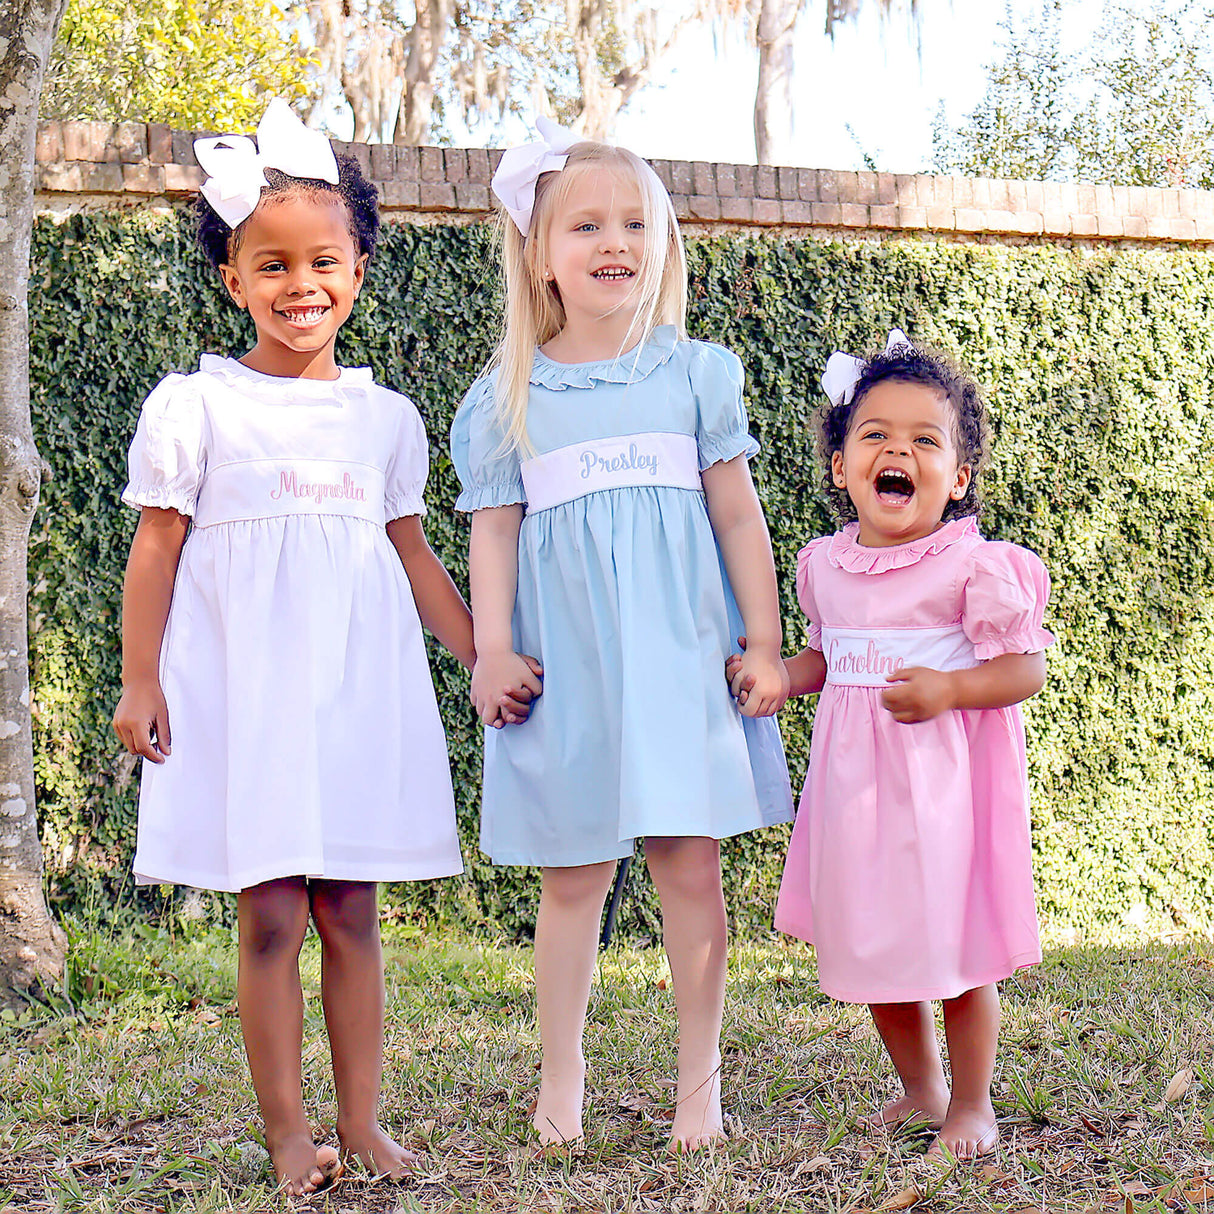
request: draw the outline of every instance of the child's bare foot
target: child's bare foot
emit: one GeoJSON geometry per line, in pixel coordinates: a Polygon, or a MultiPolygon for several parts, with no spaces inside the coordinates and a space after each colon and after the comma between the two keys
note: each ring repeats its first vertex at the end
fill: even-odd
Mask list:
{"type": "Polygon", "coordinates": [[[367,1170],[377,1177],[385,1177],[394,1181],[402,1180],[414,1171],[420,1158],[418,1154],[406,1148],[394,1139],[377,1124],[355,1131],[338,1125],[338,1134],[344,1155],[358,1159],[367,1170]]]}
{"type": "Polygon", "coordinates": [[[988,1101],[979,1106],[951,1104],[936,1140],[927,1155],[932,1159],[953,1160],[972,1160],[993,1152],[999,1142],[999,1132],[992,1105],[988,1101]]]}
{"type": "Polygon", "coordinates": [[[909,1124],[921,1124],[932,1129],[940,1129],[944,1122],[949,1106],[949,1094],[947,1088],[942,1088],[937,1091],[933,1090],[908,1092],[885,1105],[877,1112],[862,1119],[862,1124],[870,1130],[896,1129],[909,1124]]]}
{"type": "Polygon", "coordinates": [[[585,1064],[566,1074],[555,1074],[541,1070],[541,1082],[533,1113],[533,1125],[542,1147],[563,1145],[583,1138],[582,1114],[585,1080],[585,1064]]]}
{"type": "Polygon", "coordinates": [[[677,1095],[677,1107],[667,1148],[670,1152],[693,1151],[725,1138],[721,1102],[721,1059],[718,1053],[708,1064],[695,1067],[680,1067],[677,1095]]]}
{"type": "Polygon", "coordinates": [[[301,1130],[274,1137],[267,1131],[266,1139],[272,1162],[281,1190],[288,1196],[306,1196],[330,1185],[341,1175],[342,1167],[337,1152],[331,1147],[315,1147],[309,1130],[301,1130]]]}

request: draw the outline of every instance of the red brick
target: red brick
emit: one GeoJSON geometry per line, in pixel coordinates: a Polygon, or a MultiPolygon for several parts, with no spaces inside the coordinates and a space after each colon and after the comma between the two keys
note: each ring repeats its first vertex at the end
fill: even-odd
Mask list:
{"type": "Polygon", "coordinates": [[[491,173],[495,173],[504,155],[504,149],[487,149],[490,165],[491,173]]]}
{"type": "Polygon", "coordinates": [[[928,213],[927,208],[914,205],[899,205],[897,209],[898,215],[898,227],[909,230],[924,230],[928,228],[928,213]]]}
{"type": "Polygon", "coordinates": [[[900,226],[899,209],[896,205],[874,204],[869,207],[869,224],[875,228],[896,228],[900,226]]]}
{"type": "Polygon", "coordinates": [[[875,172],[867,171],[862,171],[856,174],[857,182],[857,191],[850,201],[862,203],[874,203],[878,201],[878,176],[875,172]]]}
{"type": "Polygon", "coordinates": [[[693,191],[693,167],[691,163],[686,161],[671,161],[671,192],[683,195],[690,195],[693,191]]]}
{"type": "Polygon", "coordinates": [[[1098,224],[1096,215],[1089,213],[1072,213],[1070,217],[1071,234],[1076,237],[1094,237],[1098,235],[1098,224]]]}
{"type": "Polygon", "coordinates": [[[1126,238],[1139,239],[1145,239],[1148,235],[1148,221],[1144,216],[1132,214],[1122,216],[1123,233],[1126,238]]]}
{"type": "Polygon", "coordinates": [[[1111,185],[1096,185],[1095,190],[1096,203],[1095,210],[1098,215],[1107,215],[1117,213],[1111,185]]]}
{"type": "Polygon", "coordinates": [[[1172,239],[1183,241],[1191,241],[1196,238],[1197,230],[1197,221],[1192,218],[1171,217],[1169,221],[1170,235],[1172,239]]]}
{"type": "Polygon", "coordinates": [[[1022,181],[1015,180],[1005,182],[1007,202],[1007,209],[1016,212],[1022,212],[1028,210],[1027,193],[1026,184],[1022,181]]]}
{"type": "Polygon", "coordinates": [[[798,174],[798,197],[803,201],[811,203],[817,201],[817,172],[812,169],[799,169],[798,174]]]}
{"type": "Polygon", "coordinates": [[[956,208],[954,212],[954,221],[956,230],[975,233],[987,230],[987,212],[983,210],[974,208],[956,208]]]}
{"type": "Polygon", "coordinates": [[[1163,199],[1163,213],[1165,217],[1172,218],[1176,218],[1180,216],[1180,208],[1179,199],[1180,191],[1176,189],[1166,189],[1161,191],[1163,199]]]}
{"type": "Polygon", "coordinates": [[[712,165],[706,162],[695,162],[692,167],[693,195],[703,197],[717,195],[716,183],[712,165]]]}
{"type": "Polygon", "coordinates": [[[1199,217],[1195,220],[1196,228],[1196,240],[1202,242],[1214,242],[1214,216],[1199,217]]]}
{"type": "Polygon", "coordinates": [[[1069,213],[1071,209],[1068,203],[1064,203],[1063,196],[1063,185],[1055,182],[1045,182],[1043,186],[1044,201],[1043,206],[1045,211],[1052,213],[1065,212],[1069,213]]]}
{"type": "Polygon", "coordinates": [[[841,205],[843,226],[852,227],[869,227],[869,207],[862,203],[846,202],[841,205]]]}
{"type": "Polygon", "coordinates": [[[754,198],[756,194],[756,184],[755,180],[756,166],[752,165],[742,165],[734,164],[733,169],[736,196],[750,198],[754,198]]]}
{"type": "Polygon", "coordinates": [[[777,226],[781,221],[780,201],[774,199],[758,198],[753,201],[753,214],[755,222],[767,226],[777,226]]]}
{"type": "Polygon", "coordinates": [[[821,203],[834,203],[839,201],[838,175],[835,171],[819,169],[816,173],[817,181],[817,201],[821,203]]]}
{"type": "Polygon", "coordinates": [[[882,204],[895,204],[898,200],[898,190],[895,175],[891,173],[882,172],[877,174],[877,197],[876,201],[882,204]]]}
{"type": "Polygon", "coordinates": [[[971,179],[970,184],[970,204],[963,209],[975,209],[984,210],[989,209],[994,205],[993,201],[995,192],[994,183],[988,179],[971,179]]]}
{"type": "Polygon", "coordinates": [[[419,147],[411,146],[397,145],[395,149],[395,168],[394,179],[415,182],[420,180],[421,167],[419,147]]]}
{"type": "Polygon", "coordinates": [[[781,200],[781,215],[783,223],[789,225],[809,225],[813,222],[812,204],[793,199],[793,200],[781,200]]]}
{"type": "Polygon", "coordinates": [[[690,219],[689,199],[687,195],[681,194],[671,194],[671,200],[677,219],[684,221],[690,219]]]}
{"type": "Polygon", "coordinates": [[[64,159],[63,138],[62,126],[58,121],[39,123],[36,139],[35,160],[37,164],[48,164],[57,162],[64,159]]]}
{"type": "MultiPolygon", "coordinates": [[[[491,177],[488,153],[483,149],[468,149],[468,165],[469,181],[478,184],[490,185],[491,177]]],[[[403,149],[397,148],[397,176],[401,175],[400,170],[400,154],[403,149]]]]}
{"type": "Polygon", "coordinates": [[[443,210],[456,209],[455,187],[444,182],[423,181],[420,186],[420,208],[424,210],[443,210]]]}
{"type": "Polygon", "coordinates": [[[81,164],[61,162],[37,166],[36,179],[36,189],[41,191],[77,193],[83,190],[83,173],[81,164]]]}
{"type": "Polygon", "coordinates": [[[118,123],[114,129],[112,135],[112,142],[118,158],[122,163],[136,164],[146,160],[148,155],[147,126],[142,123],[118,123]]]}
{"type": "Polygon", "coordinates": [[[1016,211],[1008,214],[1006,231],[1022,235],[1039,235],[1043,234],[1044,220],[1043,216],[1040,212],[1016,211]]]}
{"type": "MultiPolygon", "coordinates": [[[[937,201],[937,182],[941,180],[930,174],[918,174],[915,178],[916,192],[920,205],[929,206],[937,201]]],[[[950,201],[952,196],[950,191],[948,197],[950,201]]]]}
{"type": "Polygon", "coordinates": [[[665,159],[657,159],[649,161],[651,169],[669,192],[671,186],[670,163],[665,159]]]}
{"type": "Polygon", "coordinates": [[[715,195],[698,194],[690,197],[688,201],[689,211],[692,218],[705,221],[721,219],[721,210],[720,203],[715,195]]]}
{"type": "Polygon", "coordinates": [[[1043,233],[1047,235],[1060,236],[1070,236],[1072,232],[1071,216],[1069,212],[1048,210],[1043,213],[1043,233]]]}
{"type": "Polygon", "coordinates": [[[124,187],[122,165],[115,163],[83,163],[83,191],[93,193],[121,193],[124,187]]]}
{"type": "Polygon", "coordinates": [[[417,181],[395,179],[386,183],[383,188],[383,200],[387,206],[415,208],[419,206],[420,200],[420,186],[417,181]]]}
{"type": "Polygon", "coordinates": [[[778,195],[782,200],[791,201],[798,199],[799,187],[798,169],[786,166],[779,166],[777,170],[777,183],[778,195]]]}
{"type": "Polygon", "coordinates": [[[901,207],[917,207],[921,205],[918,193],[915,176],[911,174],[900,174],[895,176],[895,186],[896,200],[901,207]]]}
{"type": "Polygon", "coordinates": [[[443,154],[443,160],[446,180],[453,185],[468,181],[468,169],[465,149],[451,148],[445,148],[443,154]]]}
{"type": "MultiPolygon", "coordinates": [[[[961,207],[972,208],[978,204],[975,197],[975,179],[964,177],[949,177],[951,196],[951,203],[954,208],[961,207]]],[[[990,196],[983,181],[982,198],[986,199],[990,196]]],[[[945,202],[946,198],[942,191],[941,200],[945,202]]]]}
{"type": "Polygon", "coordinates": [[[419,151],[420,163],[420,180],[425,183],[436,183],[444,181],[444,173],[443,152],[441,148],[433,147],[420,147],[419,151]]]}
{"type": "Polygon", "coordinates": [[[733,196],[722,198],[720,204],[721,218],[728,221],[750,223],[753,218],[753,199],[733,196]]]}
{"type": "Polygon", "coordinates": [[[164,166],[164,181],[166,190],[172,192],[193,192],[200,189],[204,179],[204,172],[197,165],[181,165],[170,163],[164,166]]]}
{"type": "Polygon", "coordinates": [[[815,225],[821,226],[836,227],[842,225],[842,206],[836,202],[816,202],[811,204],[812,220],[815,225]]]}
{"type": "Polygon", "coordinates": [[[1094,186],[1081,184],[1077,188],[1077,209],[1084,214],[1095,215],[1098,210],[1096,199],[1096,190],[1094,186]]]}
{"type": "Polygon", "coordinates": [[[168,164],[173,162],[172,130],[168,124],[160,123],[149,123],[147,128],[148,146],[148,155],[151,162],[157,164],[168,164]]]}
{"type": "Polygon", "coordinates": [[[1028,211],[1040,212],[1044,210],[1045,202],[1044,189],[1042,183],[1033,181],[1024,183],[1025,190],[1024,206],[1028,211]]]}
{"type": "Polygon", "coordinates": [[[834,176],[838,202],[845,204],[853,204],[862,202],[859,180],[859,173],[852,171],[835,171],[834,176]]]}
{"type": "Polygon", "coordinates": [[[376,181],[385,181],[395,176],[395,147],[391,144],[377,144],[372,146],[370,150],[372,179],[376,181]]]}
{"type": "Polygon", "coordinates": [[[755,197],[766,199],[774,199],[778,197],[777,178],[775,168],[769,165],[757,165],[755,169],[755,197]]]}
{"type": "Polygon", "coordinates": [[[1123,186],[1112,187],[1114,209],[1116,213],[1122,216],[1135,213],[1131,203],[1131,188],[1123,186]]]}
{"type": "Polygon", "coordinates": [[[162,194],[165,189],[165,176],[164,167],[142,164],[124,164],[121,168],[123,187],[127,192],[149,194],[162,194]]]}
{"type": "Polygon", "coordinates": [[[461,210],[470,211],[489,211],[492,207],[488,186],[472,183],[462,182],[455,185],[456,204],[461,210]]]}
{"type": "Polygon", "coordinates": [[[925,208],[928,228],[932,230],[952,231],[957,229],[957,212],[955,207],[947,204],[934,204],[925,208]]]}
{"type": "Polygon", "coordinates": [[[197,160],[193,148],[193,144],[196,137],[196,133],[174,130],[171,135],[172,145],[172,160],[179,165],[197,166],[197,160]]]}
{"type": "Polygon", "coordinates": [[[357,162],[364,176],[370,179],[371,175],[370,156],[370,150],[367,144],[351,144],[349,153],[357,162]]]}
{"type": "Polygon", "coordinates": [[[62,134],[65,159],[69,161],[85,162],[94,160],[91,142],[91,122],[72,120],[62,123],[62,134]]]}
{"type": "Polygon", "coordinates": [[[737,196],[736,180],[734,174],[733,166],[728,164],[719,164],[715,166],[716,192],[719,198],[731,198],[737,196]]]}
{"type": "Polygon", "coordinates": [[[1096,215],[1097,229],[1097,235],[1106,238],[1122,238],[1124,234],[1124,219],[1120,216],[1104,212],[1096,215]]]}

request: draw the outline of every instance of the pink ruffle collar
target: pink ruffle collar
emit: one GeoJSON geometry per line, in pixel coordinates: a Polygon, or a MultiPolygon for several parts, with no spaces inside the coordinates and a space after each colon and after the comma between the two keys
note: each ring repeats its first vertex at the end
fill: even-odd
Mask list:
{"type": "Polygon", "coordinates": [[[858,541],[859,523],[854,522],[847,524],[830,538],[827,555],[831,564],[846,571],[856,573],[877,574],[914,565],[925,556],[937,554],[963,539],[979,536],[977,521],[972,515],[944,523],[928,535],[904,544],[882,547],[862,546],[858,541]]]}

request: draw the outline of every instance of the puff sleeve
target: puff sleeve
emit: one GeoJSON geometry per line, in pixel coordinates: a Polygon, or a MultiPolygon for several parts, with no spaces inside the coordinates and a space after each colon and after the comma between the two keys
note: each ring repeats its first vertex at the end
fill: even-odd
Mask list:
{"type": "Polygon", "coordinates": [[[451,457],[461,484],[461,491],[456,502],[456,509],[466,512],[525,503],[526,499],[518,453],[514,448],[504,449],[504,436],[496,415],[492,379],[486,377],[476,381],[465,396],[455,415],[451,432],[451,457]]]}
{"type": "Polygon", "coordinates": [[[423,495],[429,468],[428,441],[419,411],[407,397],[397,396],[402,412],[396,449],[390,459],[386,472],[385,495],[385,518],[389,521],[400,517],[425,515],[426,511],[423,495]]]}
{"type": "Polygon", "coordinates": [[[203,440],[205,414],[201,395],[189,376],[173,374],[164,378],[152,391],[144,402],[128,458],[128,483],[122,494],[123,503],[135,507],[170,508],[190,517],[194,514],[204,467],[203,440]]]}
{"type": "Polygon", "coordinates": [[[701,471],[716,463],[730,460],[740,455],[751,458],[761,449],[748,432],[748,420],[742,397],[744,370],[737,356],[719,345],[693,341],[689,376],[697,408],[696,434],[701,471]]]}
{"type": "Polygon", "coordinates": [[[1050,584],[1047,570],[1035,553],[1012,544],[992,541],[981,545],[974,551],[972,568],[963,587],[961,621],[964,632],[975,647],[975,658],[984,661],[1006,654],[1039,652],[1052,644],[1055,638],[1043,626],[1043,616],[1048,601],[1050,584]]]}
{"type": "Polygon", "coordinates": [[[815,551],[825,543],[829,537],[818,537],[801,549],[797,557],[796,587],[798,600],[807,620],[807,647],[822,651],[822,621],[813,592],[813,568],[815,551]]]}

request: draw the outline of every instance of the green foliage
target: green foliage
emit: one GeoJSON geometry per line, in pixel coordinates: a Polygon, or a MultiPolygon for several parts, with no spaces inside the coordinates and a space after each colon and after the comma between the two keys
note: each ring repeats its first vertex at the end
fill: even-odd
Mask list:
{"type": "Polygon", "coordinates": [[[984,177],[1077,181],[1112,185],[1211,188],[1214,183],[1214,42],[1210,33],[1214,11],[1194,0],[1156,0],[1145,14],[1119,4],[1107,3],[1103,31],[1080,53],[1069,54],[1063,49],[1061,0],[1042,0],[1039,14],[1017,25],[1008,6],[1001,58],[988,65],[986,94],[957,130],[950,127],[942,110],[933,132],[935,170],[984,177]]]}
{"type": "Polygon", "coordinates": [[[287,17],[273,0],[160,0],[152,5],[138,0],[70,0],[48,66],[40,112],[43,119],[88,119],[169,123],[180,129],[252,129],[264,111],[266,96],[276,94],[291,102],[308,97],[307,71],[314,62],[287,24],[287,17]]]}
{"type": "MultiPolygon", "coordinates": [[[[1114,936],[1134,930],[1210,929],[1214,904],[1214,853],[1207,809],[1214,800],[1214,517],[1214,258],[1208,252],[886,242],[875,244],[735,235],[691,240],[691,332],[736,349],[747,366],[752,429],[765,447],[754,469],[774,535],[789,649],[804,639],[792,581],[796,549],[829,527],[812,459],[811,422],[820,371],[831,349],[864,350],[895,324],[962,357],[988,387],[996,433],[994,462],[986,478],[986,533],[1035,548],[1055,578],[1049,623],[1059,637],[1046,690],[1027,706],[1040,906],[1052,935],[1114,936]]],[[[192,369],[200,351],[239,351],[251,336],[191,247],[183,220],[162,214],[130,212],[40,220],[35,230],[31,291],[34,422],[40,448],[54,469],[31,542],[33,692],[39,798],[52,901],[61,906],[129,907],[135,795],[132,767],[108,729],[119,673],[117,617],[123,563],[136,516],[118,505],[127,447],[143,396],[166,371],[192,369]]],[[[389,226],[358,308],[340,338],[342,362],[371,365],[380,381],[410,394],[422,410],[433,445],[427,534],[458,580],[466,584],[467,519],[452,510],[457,486],[445,444],[452,410],[488,355],[496,316],[495,258],[484,226],[389,226]]],[[[524,934],[534,920],[534,873],[491,868],[475,848],[480,742],[462,670],[439,653],[433,671],[449,739],[468,871],[460,880],[392,888],[387,898],[393,918],[441,920],[524,934]]],[[[727,844],[727,891],[734,922],[749,930],[769,924],[787,829],[770,829],[727,844]]],[[[795,785],[805,773],[811,705],[788,708],[782,722],[795,785]]],[[[652,934],[657,923],[648,883],[636,877],[623,911],[627,930],[652,934]]]]}

